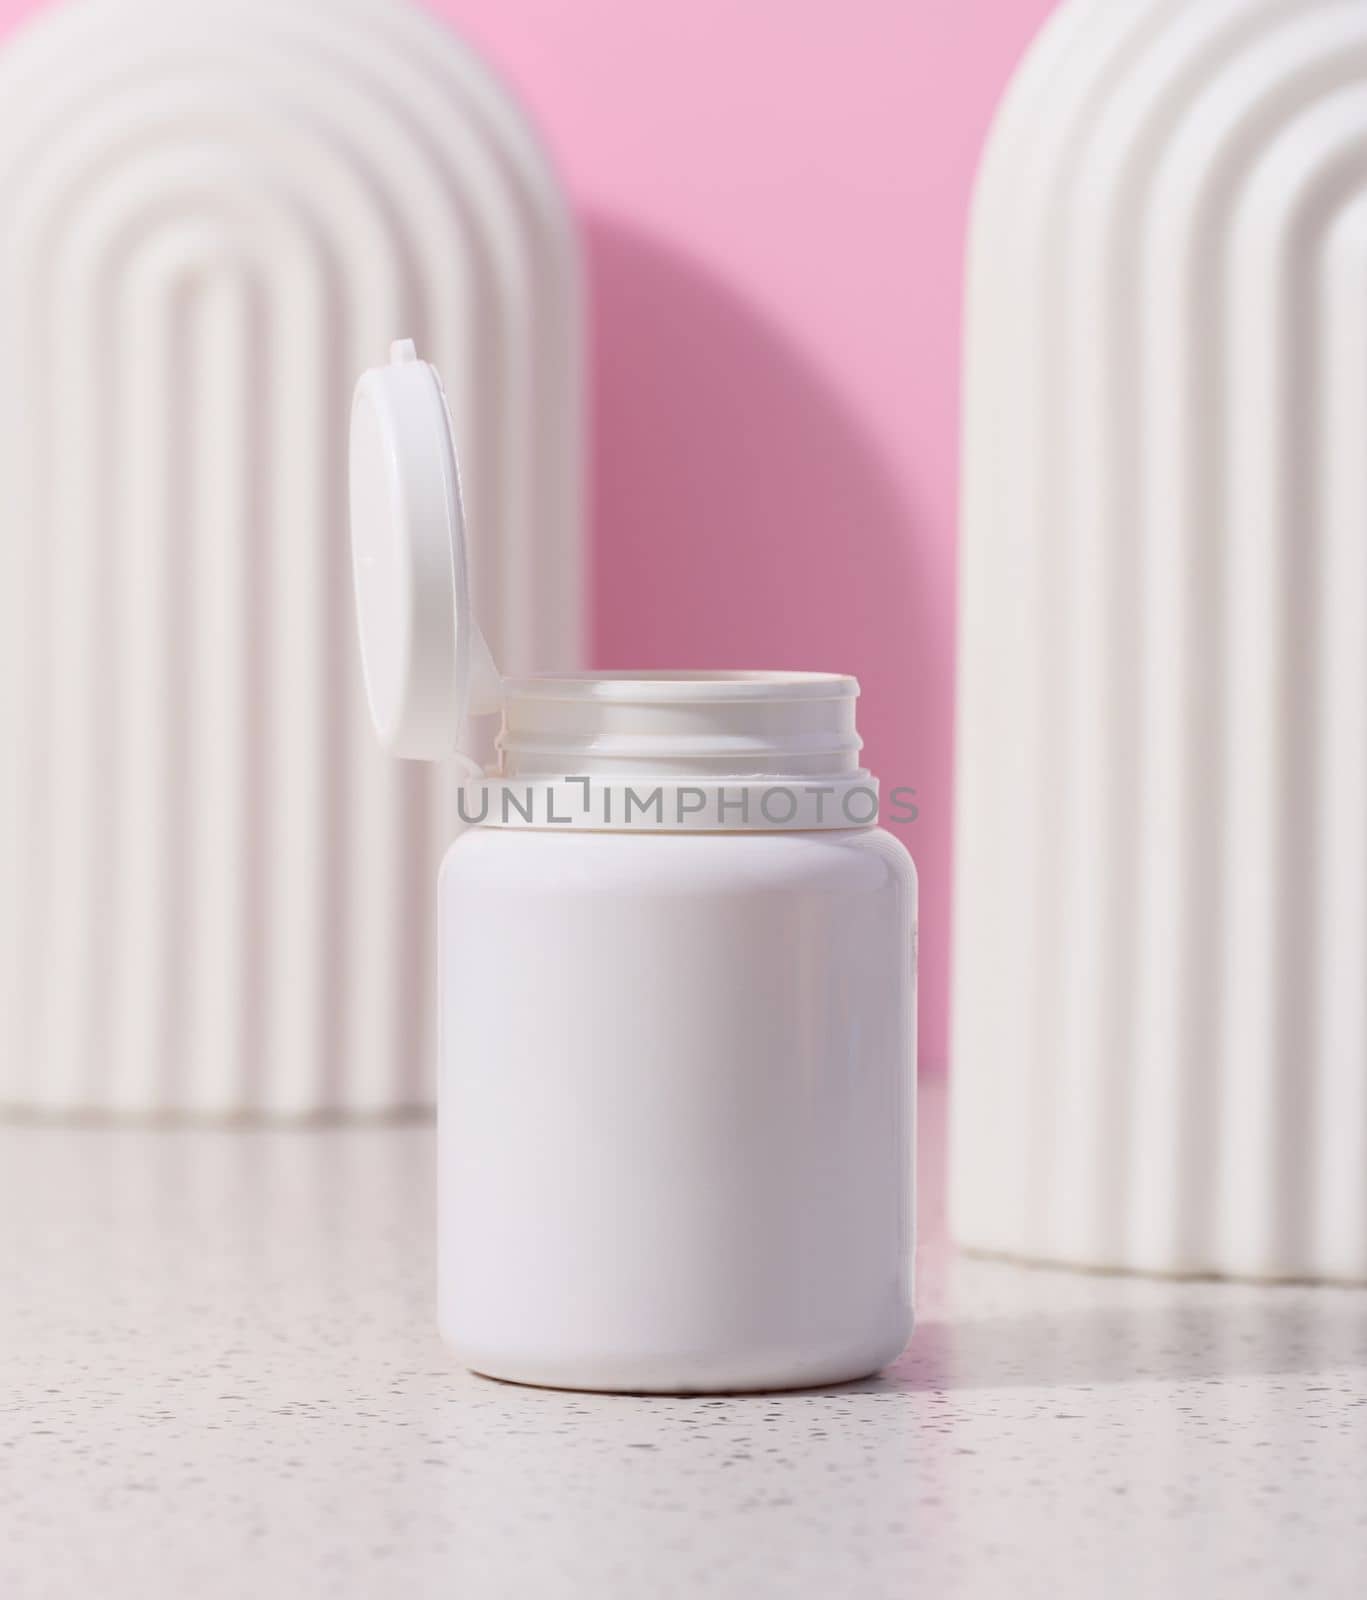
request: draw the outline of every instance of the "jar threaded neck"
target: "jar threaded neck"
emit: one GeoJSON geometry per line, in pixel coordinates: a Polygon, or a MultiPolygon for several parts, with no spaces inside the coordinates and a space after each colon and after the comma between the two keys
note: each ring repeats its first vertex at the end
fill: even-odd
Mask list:
{"type": "Polygon", "coordinates": [[[563,777],[569,775],[647,774],[664,777],[848,776],[859,774],[862,743],[856,727],[857,680],[837,675],[790,673],[608,674],[516,679],[504,683],[504,724],[498,743],[501,776],[510,777],[563,777]]]}

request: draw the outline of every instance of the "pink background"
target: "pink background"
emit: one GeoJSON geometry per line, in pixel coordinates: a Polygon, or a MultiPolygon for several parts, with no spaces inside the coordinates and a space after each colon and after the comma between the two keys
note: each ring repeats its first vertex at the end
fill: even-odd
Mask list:
{"type": "MultiPolygon", "coordinates": [[[[1018,55],[1055,0],[425,0],[478,44],[517,89],[544,131],[583,219],[595,302],[595,656],[602,667],[784,667],[854,671],[862,679],[868,760],[887,782],[917,788],[922,818],[904,833],[922,873],[923,1066],[945,1064],[961,249],[973,170],[992,109],[1018,55]]],[[[38,8],[42,0],[0,0],[0,27],[38,8]]]]}

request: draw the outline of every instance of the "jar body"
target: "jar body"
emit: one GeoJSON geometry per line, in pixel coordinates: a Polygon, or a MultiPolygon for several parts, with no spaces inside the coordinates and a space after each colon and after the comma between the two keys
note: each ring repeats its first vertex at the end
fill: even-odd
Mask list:
{"type": "Polygon", "coordinates": [[[501,1379],[568,1388],[681,1393],[795,1387],[865,1377],[899,1356],[912,1331],[916,878],[906,850],[882,831],[666,834],[476,828],[459,838],[444,863],[440,891],[440,1310],[443,1335],[468,1367],[501,1379]]]}

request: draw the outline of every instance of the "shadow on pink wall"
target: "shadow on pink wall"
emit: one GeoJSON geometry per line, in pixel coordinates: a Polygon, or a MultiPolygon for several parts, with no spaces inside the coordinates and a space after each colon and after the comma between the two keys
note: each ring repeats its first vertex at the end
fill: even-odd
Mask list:
{"type": "Polygon", "coordinates": [[[613,220],[588,220],[594,342],[595,661],[604,668],[802,669],[853,672],[864,687],[860,713],[868,763],[886,785],[918,789],[922,818],[900,832],[922,870],[922,1063],[937,1070],[945,1059],[948,819],[942,797],[926,795],[916,762],[934,734],[918,713],[928,697],[910,693],[936,670],[922,620],[931,592],[915,567],[922,536],[915,512],[842,400],[765,318],[705,268],[613,220]]]}

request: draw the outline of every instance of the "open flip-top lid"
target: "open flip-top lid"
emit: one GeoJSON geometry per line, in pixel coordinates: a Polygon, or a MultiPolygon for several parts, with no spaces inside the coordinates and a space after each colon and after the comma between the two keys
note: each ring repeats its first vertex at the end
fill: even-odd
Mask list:
{"type": "Polygon", "coordinates": [[[502,709],[502,681],[473,614],[457,456],[445,394],[437,370],[419,359],[412,341],[395,342],[389,365],[369,371],[359,381],[354,397],[350,443],[351,536],[362,661],[370,711],[382,744],[395,756],[436,761],[468,750],[470,718],[502,709]]]}

